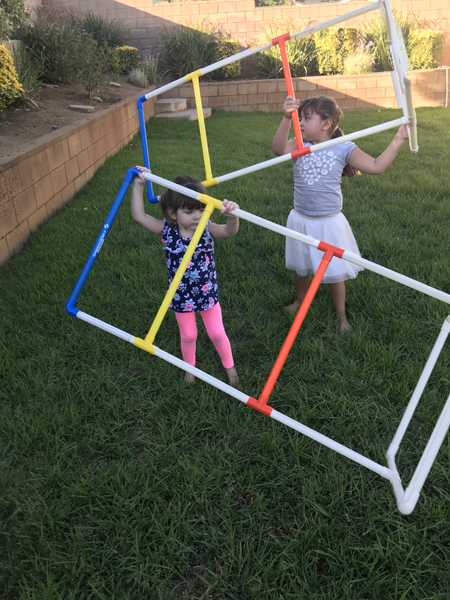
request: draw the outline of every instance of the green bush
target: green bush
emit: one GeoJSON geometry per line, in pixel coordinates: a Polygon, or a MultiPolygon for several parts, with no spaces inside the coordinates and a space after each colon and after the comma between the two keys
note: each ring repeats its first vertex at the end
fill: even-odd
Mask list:
{"type": "Polygon", "coordinates": [[[139,55],[139,51],[137,48],[130,46],[121,46],[114,48],[117,54],[118,60],[118,68],[119,72],[127,74],[138,65],[139,55]]]}
{"type": "Polygon", "coordinates": [[[372,72],[375,58],[374,56],[373,45],[371,47],[369,41],[368,47],[361,46],[354,52],[349,53],[344,59],[343,64],[343,75],[353,75],[366,74],[372,72]]]}
{"type": "MultiPolygon", "coordinates": [[[[197,25],[182,26],[166,30],[160,35],[160,55],[163,65],[164,74],[171,79],[177,79],[201,68],[210,65],[215,62],[216,44],[216,30],[214,26],[207,25],[203,22],[197,25]]],[[[207,79],[211,79],[210,75],[207,79]]]]}
{"type": "Polygon", "coordinates": [[[147,88],[149,85],[149,79],[146,71],[143,66],[139,66],[132,69],[127,77],[128,82],[135,86],[142,88],[147,88]]]}
{"type": "Polygon", "coordinates": [[[428,69],[439,68],[442,58],[444,39],[444,34],[442,31],[424,30],[415,30],[410,33],[408,42],[409,56],[411,69],[428,69]]]}
{"type": "Polygon", "coordinates": [[[38,104],[37,99],[41,84],[40,80],[44,71],[43,60],[39,57],[33,56],[29,49],[22,44],[13,50],[12,54],[19,82],[22,86],[23,90],[17,101],[25,106],[38,108],[38,104]]]}
{"type": "Polygon", "coordinates": [[[23,0],[0,0],[0,40],[9,40],[12,32],[29,23],[26,12],[26,8],[23,0]]]}
{"type": "Polygon", "coordinates": [[[83,60],[82,49],[85,36],[68,22],[51,21],[47,19],[46,14],[41,12],[33,27],[29,29],[22,35],[22,41],[30,50],[33,56],[42,58],[43,66],[43,72],[42,77],[43,81],[56,84],[73,82],[79,80],[81,64],[83,60]]]}
{"type": "Polygon", "coordinates": [[[83,84],[91,97],[93,92],[97,89],[106,86],[111,78],[115,76],[118,70],[118,57],[115,51],[105,43],[99,45],[98,42],[91,37],[87,37],[84,41],[81,49],[79,81],[83,84]]]}
{"type": "MultiPolygon", "coordinates": [[[[213,62],[217,62],[226,58],[233,56],[239,52],[239,44],[238,40],[220,40],[215,40],[215,49],[213,62]]],[[[240,76],[241,70],[241,66],[240,61],[236,61],[214,71],[212,75],[216,79],[226,79],[240,76]]]]}
{"type": "MultiPolygon", "coordinates": [[[[393,67],[388,44],[386,23],[380,18],[366,20],[362,25],[361,31],[365,45],[366,43],[373,42],[375,48],[374,53],[374,71],[392,71],[393,67]]],[[[419,27],[422,22],[419,15],[413,11],[409,10],[405,11],[397,11],[393,10],[393,20],[401,33],[405,44],[405,50],[409,57],[409,46],[410,33],[419,27]]]]}
{"type": "Polygon", "coordinates": [[[314,34],[317,56],[319,74],[331,74],[342,73],[344,66],[344,60],[348,54],[355,52],[358,45],[359,36],[358,31],[355,27],[340,27],[336,28],[330,27],[318,31],[314,34]]]}
{"type": "Polygon", "coordinates": [[[18,80],[17,74],[11,54],[7,49],[5,45],[1,44],[0,47],[0,110],[11,104],[20,96],[23,91],[22,87],[18,80]]]}
{"type": "Polygon", "coordinates": [[[88,12],[81,17],[72,16],[72,23],[82,32],[91,36],[101,46],[106,43],[110,47],[124,46],[128,37],[128,30],[123,26],[121,22],[115,19],[111,20],[105,17],[88,12]]]}
{"type": "MultiPolygon", "coordinates": [[[[312,36],[302,36],[289,40],[286,44],[286,52],[292,77],[303,77],[316,74],[318,73],[317,60],[314,37],[312,36]]],[[[280,50],[278,44],[256,55],[256,72],[259,77],[268,78],[283,78],[284,76],[280,50]]],[[[260,33],[253,41],[252,46],[259,47],[271,42],[272,39],[281,35],[288,31],[292,32],[296,32],[306,28],[306,24],[295,20],[289,20],[285,21],[275,21],[260,33]]]]}
{"type": "Polygon", "coordinates": [[[138,64],[138,68],[144,71],[147,78],[147,83],[151,84],[155,83],[157,76],[158,71],[159,53],[153,54],[150,47],[147,48],[139,52],[138,64]]]}

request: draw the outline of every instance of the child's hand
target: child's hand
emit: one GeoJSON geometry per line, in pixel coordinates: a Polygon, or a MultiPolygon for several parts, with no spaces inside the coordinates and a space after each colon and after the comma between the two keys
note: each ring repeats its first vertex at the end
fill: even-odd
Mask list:
{"type": "Polygon", "coordinates": [[[297,100],[291,96],[287,96],[285,101],[284,104],[284,114],[285,118],[290,119],[292,119],[292,113],[296,110],[298,109],[299,104],[299,100],[297,100]]]}
{"type": "MultiPolygon", "coordinates": [[[[144,172],[151,173],[151,169],[150,171],[148,168],[140,166],[136,166],[136,167],[139,171],[144,172]]],[[[141,180],[143,182],[147,181],[141,173],[138,174],[139,180],[141,180]]]]}
{"type": "Polygon", "coordinates": [[[402,140],[406,140],[409,139],[408,130],[406,125],[401,125],[396,135],[396,137],[398,137],[402,139],[402,140]]]}
{"type": "Polygon", "coordinates": [[[229,213],[235,210],[239,209],[239,205],[237,203],[224,199],[223,204],[223,206],[221,212],[222,214],[229,213]]]}

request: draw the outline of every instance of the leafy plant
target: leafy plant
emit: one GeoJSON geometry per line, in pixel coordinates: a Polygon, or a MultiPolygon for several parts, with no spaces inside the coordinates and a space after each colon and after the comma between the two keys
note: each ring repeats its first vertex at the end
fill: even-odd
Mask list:
{"type": "Polygon", "coordinates": [[[118,57],[114,50],[104,42],[100,45],[91,37],[87,37],[84,41],[82,49],[82,61],[80,67],[80,72],[79,79],[89,93],[90,98],[95,89],[105,86],[113,74],[117,73],[118,67],[118,57]]]}
{"type": "Polygon", "coordinates": [[[345,57],[355,51],[358,44],[358,30],[354,27],[328,27],[317,32],[314,36],[316,47],[319,73],[324,74],[331,74],[342,73],[344,66],[344,61],[345,57]]]}
{"type": "Polygon", "coordinates": [[[435,31],[418,29],[410,33],[408,46],[411,69],[426,69],[439,68],[443,52],[444,34],[442,31],[435,31]]]}
{"type": "MultiPolygon", "coordinates": [[[[387,28],[384,20],[380,18],[373,18],[363,22],[361,28],[364,44],[371,42],[375,45],[374,58],[374,71],[392,71],[393,67],[388,43],[387,28]]],[[[421,18],[419,14],[411,10],[403,11],[397,11],[393,10],[393,19],[402,34],[408,56],[410,52],[409,47],[409,42],[410,32],[426,25],[426,21],[421,18]]]]}
{"type": "Polygon", "coordinates": [[[26,8],[23,0],[0,0],[0,40],[6,40],[10,39],[10,36],[13,31],[18,29],[28,23],[26,8]]]}
{"type": "Polygon", "coordinates": [[[32,53],[24,44],[20,44],[14,49],[12,54],[19,81],[23,88],[23,90],[17,102],[36,108],[39,106],[37,99],[41,85],[41,78],[44,72],[43,57],[35,57],[32,53]]]}
{"type": "Polygon", "coordinates": [[[356,51],[349,54],[344,58],[343,65],[343,75],[353,75],[366,74],[372,72],[375,58],[374,57],[374,49],[373,42],[369,42],[366,46],[360,46],[356,51]]]}
{"type": "Polygon", "coordinates": [[[144,67],[140,66],[132,69],[127,77],[128,82],[138,87],[143,88],[147,88],[149,85],[149,79],[146,71],[144,67]]]}
{"type": "Polygon", "coordinates": [[[176,79],[215,62],[215,55],[216,49],[215,42],[218,32],[215,26],[207,24],[204,21],[196,25],[182,26],[168,30],[167,28],[160,36],[160,56],[163,63],[164,74],[171,79],[176,79]]]}
{"type": "Polygon", "coordinates": [[[2,109],[13,103],[15,99],[19,97],[24,90],[19,82],[17,74],[11,54],[4,44],[0,44],[0,109],[2,109]]]}
{"type": "Polygon", "coordinates": [[[85,37],[78,29],[72,27],[69,22],[60,22],[56,20],[48,20],[46,12],[40,12],[33,26],[22,34],[22,41],[35,57],[42,59],[43,69],[42,77],[43,81],[56,84],[73,82],[79,80],[81,64],[83,60],[82,48],[85,37]]]}
{"type": "Polygon", "coordinates": [[[129,73],[132,69],[136,67],[139,61],[139,50],[133,46],[125,46],[115,47],[118,58],[118,68],[120,73],[129,73]]]}
{"type": "MultiPolygon", "coordinates": [[[[286,51],[291,73],[293,77],[303,77],[317,73],[317,60],[315,48],[315,42],[313,36],[301,36],[290,40],[286,44],[286,51]]],[[[284,78],[280,49],[278,45],[256,54],[256,69],[258,77],[269,78],[284,78]]],[[[289,31],[296,32],[306,28],[306,24],[293,19],[276,21],[263,30],[252,42],[253,47],[259,47],[269,43],[272,39],[289,31]]]]}
{"type": "Polygon", "coordinates": [[[119,20],[115,19],[111,20],[101,15],[98,15],[91,12],[87,12],[81,17],[73,16],[72,21],[78,28],[81,32],[89,35],[96,40],[99,45],[106,43],[110,47],[124,46],[128,37],[128,31],[119,20]]]}
{"type": "MultiPolygon", "coordinates": [[[[159,53],[153,54],[150,46],[147,48],[139,52],[138,63],[138,69],[143,70],[147,79],[147,84],[153,84],[156,80],[158,71],[159,53]]],[[[140,77],[137,74],[136,77],[140,77]]]]}

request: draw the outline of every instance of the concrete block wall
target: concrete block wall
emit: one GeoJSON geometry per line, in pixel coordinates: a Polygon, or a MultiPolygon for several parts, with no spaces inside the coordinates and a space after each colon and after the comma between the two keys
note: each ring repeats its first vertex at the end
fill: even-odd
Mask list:
{"type": "MultiPolygon", "coordinates": [[[[161,2],[154,5],[152,0],[33,0],[59,9],[64,8],[80,14],[88,11],[121,21],[130,31],[129,43],[142,49],[148,46],[157,47],[160,33],[165,29],[181,25],[189,26],[205,20],[218,25],[240,41],[242,48],[248,47],[257,34],[276,20],[297,19],[309,24],[323,22],[366,5],[368,3],[354,1],[350,3],[262,7],[256,8],[254,0],[215,0],[188,2],[161,2]]],[[[391,0],[390,5],[393,10],[413,10],[430,23],[428,27],[445,32],[443,64],[450,66],[450,0],[391,0]]],[[[247,77],[250,66],[248,60],[243,67],[243,74],[247,77]]],[[[364,17],[353,19],[347,24],[358,24],[364,17]]]]}
{"type": "MultiPolygon", "coordinates": [[[[106,160],[130,140],[139,129],[136,100],[129,100],[110,109],[74,128],[70,128],[56,136],[50,135],[48,139],[33,149],[16,157],[12,160],[0,165],[0,264],[6,262],[8,258],[23,247],[31,232],[41,223],[50,218],[53,213],[65,205],[84,184],[91,179],[95,172],[106,160]]],[[[154,100],[143,103],[146,120],[154,114],[154,100]]]]}
{"type": "MultiPolygon", "coordinates": [[[[370,74],[346,77],[334,76],[303,78],[294,78],[293,83],[297,98],[301,101],[312,96],[323,95],[335,98],[339,106],[343,109],[384,108],[393,108],[397,107],[391,75],[387,73],[374,73],[370,74]]],[[[286,84],[284,79],[276,80],[271,79],[200,84],[202,105],[226,111],[281,111],[286,97],[286,84]]],[[[445,106],[446,98],[446,72],[444,68],[427,71],[411,71],[409,75],[412,85],[414,106],[445,106]]],[[[187,98],[189,108],[195,108],[195,103],[192,83],[187,83],[162,94],[160,98],[187,98]]]]}

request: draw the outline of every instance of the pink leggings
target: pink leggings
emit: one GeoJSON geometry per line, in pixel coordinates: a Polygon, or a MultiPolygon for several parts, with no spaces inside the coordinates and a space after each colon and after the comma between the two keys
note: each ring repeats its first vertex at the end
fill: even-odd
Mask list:
{"type": "MultiPolygon", "coordinates": [[[[200,311],[208,335],[220,356],[224,368],[228,369],[234,366],[234,363],[229,340],[225,332],[222,320],[222,315],[220,303],[216,303],[212,308],[205,311],[200,311]]],[[[195,360],[197,333],[196,317],[194,312],[184,313],[175,312],[176,319],[180,330],[181,342],[181,348],[184,361],[195,367],[195,360]]]]}

